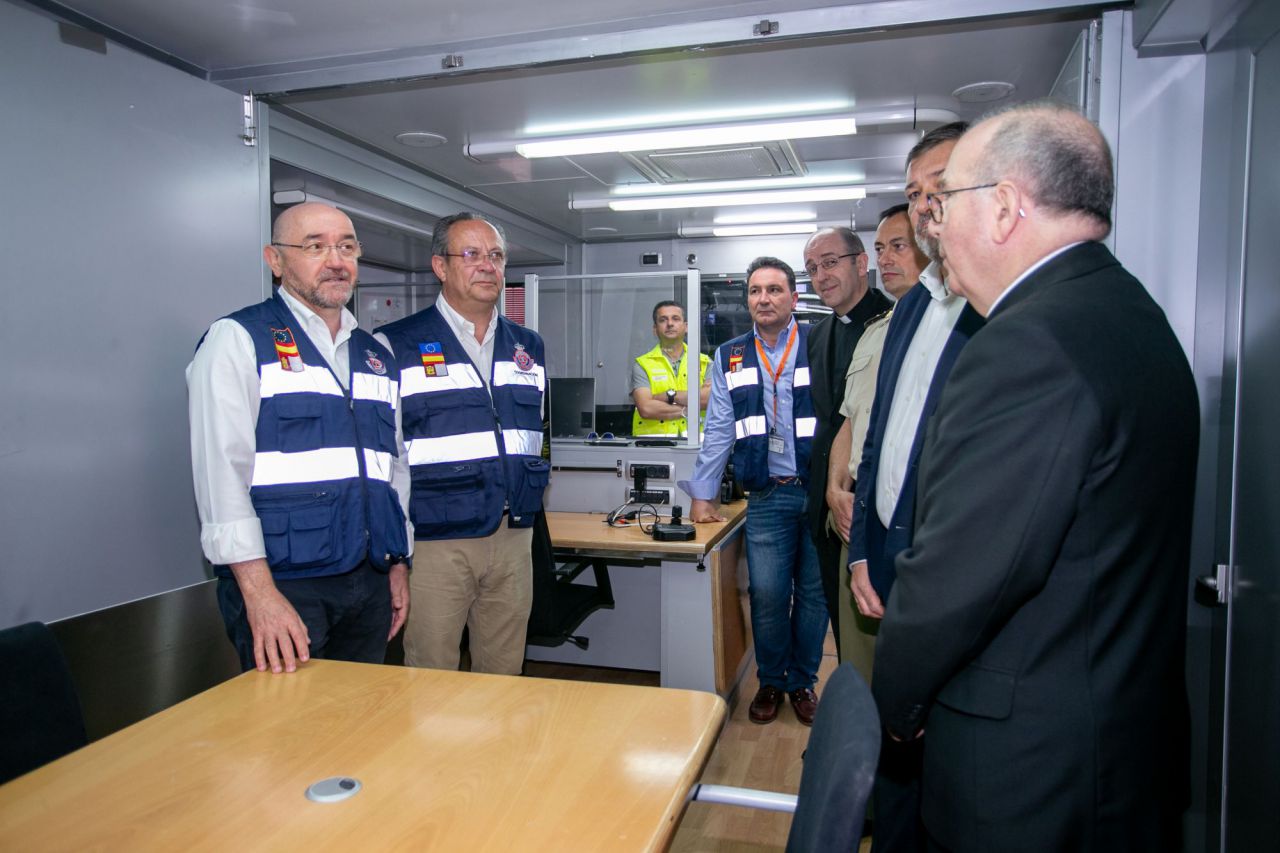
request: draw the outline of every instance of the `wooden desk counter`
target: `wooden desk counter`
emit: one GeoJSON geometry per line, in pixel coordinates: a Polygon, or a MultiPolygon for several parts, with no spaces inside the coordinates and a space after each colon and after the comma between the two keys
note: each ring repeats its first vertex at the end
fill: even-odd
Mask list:
{"type": "Polygon", "coordinates": [[[741,500],[721,507],[720,514],[726,518],[725,522],[695,524],[696,539],[682,542],[658,542],[636,525],[622,528],[610,527],[604,523],[604,514],[550,511],[546,515],[552,541],[556,550],[576,550],[595,554],[652,555],[667,559],[684,559],[693,562],[710,551],[745,518],[747,501],[741,500]]]}
{"type": "MultiPolygon", "coordinates": [[[[660,610],[655,631],[660,632],[659,669],[663,685],[715,691],[726,698],[731,695],[742,673],[750,643],[749,628],[740,599],[739,564],[744,561],[746,500],[740,500],[719,509],[727,521],[694,525],[696,539],[682,542],[658,542],[637,526],[615,528],[604,525],[604,514],[553,511],[545,513],[557,560],[598,558],[624,572],[639,562],[660,565],[660,610]]],[[[595,636],[597,653],[610,642],[632,654],[631,636],[625,624],[599,642],[606,629],[598,625],[584,632],[595,636]]],[[[598,665],[636,667],[631,661],[588,659],[580,662],[598,665]]],[[[580,649],[561,653],[560,659],[573,663],[586,656],[580,649]]]]}
{"type": "Polygon", "coordinates": [[[725,718],[726,704],[715,695],[699,692],[315,661],[293,674],[246,673],[0,788],[0,849],[11,850],[504,850],[662,850],[668,845],[691,785],[701,773],[725,718]],[[352,776],[364,786],[354,797],[338,803],[313,803],[303,796],[309,784],[330,776],[352,776]]]}

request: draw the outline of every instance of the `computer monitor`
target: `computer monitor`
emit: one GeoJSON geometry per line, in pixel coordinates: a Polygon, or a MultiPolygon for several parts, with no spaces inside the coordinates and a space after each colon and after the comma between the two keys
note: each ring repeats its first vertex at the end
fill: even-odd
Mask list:
{"type": "Polygon", "coordinates": [[[550,400],[550,418],[551,434],[553,438],[587,437],[595,428],[595,378],[548,378],[548,393],[550,400]]]}

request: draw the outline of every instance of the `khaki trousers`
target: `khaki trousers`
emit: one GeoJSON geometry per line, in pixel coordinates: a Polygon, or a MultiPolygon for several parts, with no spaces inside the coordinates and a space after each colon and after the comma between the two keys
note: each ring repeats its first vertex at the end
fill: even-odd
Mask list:
{"type": "Polygon", "coordinates": [[[504,518],[497,531],[487,537],[415,542],[413,569],[410,575],[411,606],[404,637],[405,663],[410,666],[457,670],[460,662],[460,641],[464,625],[468,628],[472,672],[519,674],[523,666],[527,626],[532,600],[532,528],[509,529],[504,518]]]}
{"type": "MultiPolygon", "coordinates": [[[[840,641],[838,653],[839,661],[850,661],[867,682],[871,685],[876,640],[881,620],[864,617],[857,609],[850,587],[850,574],[848,566],[848,545],[844,544],[841,549],[840,558],[839,633],[840,641]]],[[[831,513],[828,511],[828,528],[838,537],[831,513]]]]}

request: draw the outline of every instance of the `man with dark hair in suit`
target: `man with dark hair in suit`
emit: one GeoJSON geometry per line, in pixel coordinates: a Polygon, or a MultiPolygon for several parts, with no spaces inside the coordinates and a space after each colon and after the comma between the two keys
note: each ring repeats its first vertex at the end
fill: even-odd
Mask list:
{"type": "MultiPolygon", "coordinates": [[[[842,626],[837,633],[841,660],[851,660],[867,682],[871,684],[875,634],[880,621],[858,613],[852,597],[851,579],[847,567],[847,546],[852,517],[854,480],[860,461],[875,394],[881,354],[892,314],[890,310],[866,323],[846,372],[844,398],[839,411],[844,418],[831,445],[826,498],[830,508],[828,525],[841,539],[838,618],[842,626]]],[[[883,211],[874,238],[877,268],[886,291],[898,301],[917,283],[929,260],[915,241],[907,203],[901,203],[883,211]]]]}
{"type": "Polygon", "coordinates": [[[921,454],[914,542],[897,560],[898,577],[878,639],[875,692],[882,719],[892,737],[925,741],[922,816],[932,847],[955,851],[1119,851],[1180,849],[1179,818],[1187,792],[1187,707],[1184,677],[1186,586],[1199,419],[1195,384],[1185,355],[1160,307],[1099,241],[1109,233],[1114,176],[1107,144],[1094,126],[1070,108],[1044,103],[1017,106],[981,122],[958,142],[928,206],[946,266],[988,325],[960,354],[928,429],[921,454]]]}
{"type": "MultiPolygon", "coordinates": [[[[875,396],[855,483],[856,491],[848,553],[853,596],[862,616],[879,619],[894,579],[894,557],[911,543],[915,499],[916,465],[924,431],[955,359],[970,337],[982,326],[982,320],[956,291],[941,263],[937,240],[926,230],[929,217],[926,198],[935,188],[957,139],[967,130],[967,124],[958,121],[927,132],[908,155],[906,192],[909,214],[919,243],[931,260],[918,283],[905,294],[896,307],[885,338],[875,396]]],[[[874,789],[874,853],[911,853],[922,848],[924,837],[918,826],[921,749],[918,743],[899,744],[885,739],[874,789]]]]}
{"type": "Polygon", "coordinates": [[[815,545],[822,577],[824,596],[833,631],[839,644],[839,588],[841,540],[830,532],[827,525],[826,498],[829,456],[832,443],[844,420],[840,412],[845,390],[844,379],[854,351],[867,323],[890,308],[891,301],[878,290],[867,287],[868,256],[861,240],[849,227],[833,227],[819,230],[807,241],[804,251],[804,264],[813,288],[832,313],[809,329],[808,355],[811,372],[811,387],[817,423],[809,469],[803,476],[809,494],[808,509],[809,530],[815,545]]]}

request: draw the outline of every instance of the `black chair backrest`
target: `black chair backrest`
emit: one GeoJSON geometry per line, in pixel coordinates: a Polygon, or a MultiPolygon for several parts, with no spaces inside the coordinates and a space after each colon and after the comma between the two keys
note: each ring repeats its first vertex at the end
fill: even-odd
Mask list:
{"type": "Polygon", "coordinates": [[[820,851],[856,851],[860,842],[867,800],[871,790],[881,746],[880,720],[869,687],[849,661],[840,665],[826,684],[806,749],[797,804],[786,848],[789,853],[816,853],[820,851]]]}
{"type": "Polygon", "coordinates": [[[570,576],[562,578],[557,575],[553,545],[544,512],[539,511],[535,519],[532,546],[533,586],[532,606],[527,628],[527,640],[530,644],[544,646],[557,646],[572,638],[573,633],[590,614],[599,609],[614,607],[614,601],[607,569],[600,561],[581,561],[570,576]],[[596,582],[595,586],[570,582],[577,573],[589,566],[593,568],[596,582]]]}
{"type": "Polygon", "coordinates": [[[0,631],[0,697],[0,766],[0,785],[86,745],[87,741],[80,705],[63,655],[50,629],[43,623],[33,622],[0,631]]]}

